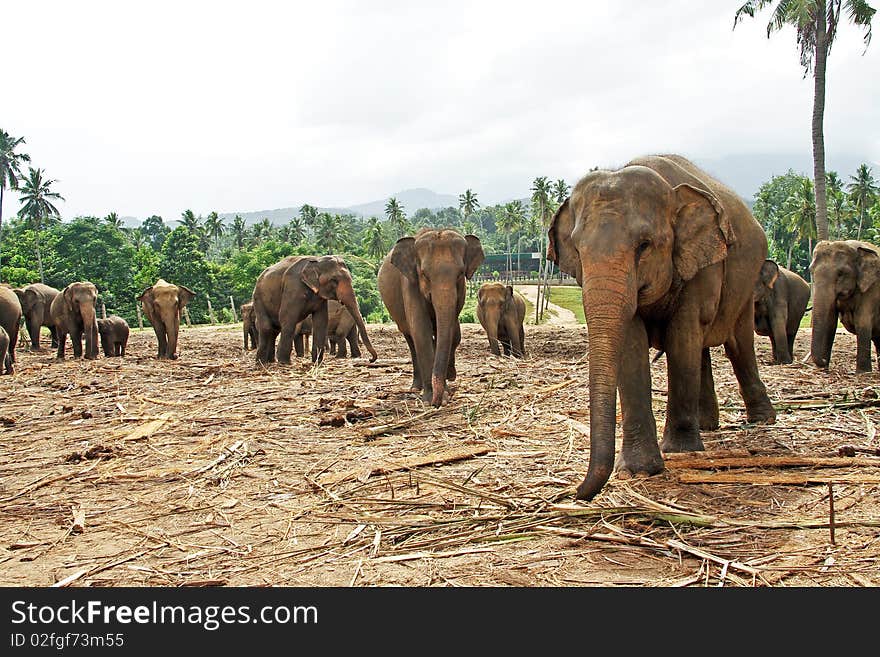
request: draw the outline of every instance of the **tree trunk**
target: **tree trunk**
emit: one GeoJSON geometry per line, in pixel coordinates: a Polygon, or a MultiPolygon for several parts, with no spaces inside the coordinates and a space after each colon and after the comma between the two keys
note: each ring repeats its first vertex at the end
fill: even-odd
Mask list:
{"type": "Polygon", "coordinates": [[[816,219],[818,239],[823,240],[829,239],[827,209],[825,169],[825,156],[823,127],[825,100],[825,85],[826,63],[828,51],[827,36],[827,12],[825,2],[821,1],[817,3],[815,67],[814,74],[814,101],[812,121],[812,131],[814,170],[814,182],[816,202],[816,219]]]}
{"type": "Polygon", "coordinates": [[[787,260],[786,267],[787,269],[791,269],[791,264],[792,252],[794,244],[794,240],[790,241],[787,256],[787,260]]]}
{"type": "Polygon", "coordinates": [[[41,258],[40,247],[40,236],[39,238],[40,229],[38,225],[35,231],[35,252],[37,260],[41,283],[45,284],[44,272],[41,258]]]}
{"type": "Polygon", "coordinates": [[[2,274],[2,230],[3,226],[2,221],[2,211],[4,190],[3,186],[0,186],[0,283],[3,279],[2,274]]]}

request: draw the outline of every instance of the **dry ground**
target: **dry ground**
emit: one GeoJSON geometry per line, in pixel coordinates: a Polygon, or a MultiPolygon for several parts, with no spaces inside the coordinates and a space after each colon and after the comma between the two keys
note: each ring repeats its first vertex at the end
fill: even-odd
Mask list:
{"type": "MultiPolygon", "coordinates": [[[[808,365],[770,366],[767,338],[757,338],[761,372],[780,415],[775,426],[748,426],[729,364],[719,349],[713,354],[723,427],[703,436],[713,462],[669,459],[667,472],[652,478],[612,479],[592,504],[574,503],[573,490],[586,471],[588,452],[587,334],[583,327],[527,326],[527,360],[492,357],[477,325],[464,325],[453,402],[438,411],[427,411],[408,389],[411,375],[405,343],[393,326],[370,326],[379,361],[330,359],[317,369],[306,362],[260,370],[242,349],[240,331],[229,326],[185,329],[178,362],[157,362],[152,331],[133,332],[127,358],[56,362],[50,353],[19,352],[18,374],[0,380],[0,585],[236,585],[791,586],[872,586],[880,583],[880,457],[867,453],[878,448],[880,373],[855,376],[854,336],[839,333],[828,373],[808,365]],[[853,458],[834,458],[845,444],[866,450],[853,458]],[[829,503],[834,500],[833,541],[829,503]]],[[[653,365],[656,416],[661,429],[665,410],[665,359],[653,365]]],[[[799,334],[795,358],[806,355],[809,329],[799,334]]]]}

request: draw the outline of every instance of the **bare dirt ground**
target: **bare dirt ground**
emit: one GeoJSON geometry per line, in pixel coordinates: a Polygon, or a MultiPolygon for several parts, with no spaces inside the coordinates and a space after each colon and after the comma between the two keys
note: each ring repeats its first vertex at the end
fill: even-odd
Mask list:
{"type": "MultiPolygon", "coordinates": [[[[56,362],[50,353],[19,352],[17,375],[0,377],[0,582],[8,586],[230,585],[361,586],[875,586],[880,584],[880,460],[875,426],[880,419],[880,373],[855,376],[855,337],[839,332],[828,373],[808,365],[770,366],[768,339],[757,338],[762,375],[779,412],[776,425],[748,426],[732,371],[720,348],[712,352],[723,426],[703,435],[708,454],[667,461],[668,471],[652,478],[613,479],[591,504],[575,503],[572,493],[586,471],[589,454],[586,331],[585,327],[527,326],[526,361],[491,356],[478,325],[464,325],[452,403],[439,410],[426,409],[408,389],[411,375],[406,344],[393,326],[370,326],[379,361],[330,359],[317,369],[307,362],[257,369],[236,327],[185,329],[178,362],[157,362],[152,331],[133,332],[127,358],[56,362]]],[[[653,364],[656,415],[661,429],[665,410],[665,359],[653,364]]],[[[810,330],[799,333],[795,358],[806,355],[810,330]]]]}

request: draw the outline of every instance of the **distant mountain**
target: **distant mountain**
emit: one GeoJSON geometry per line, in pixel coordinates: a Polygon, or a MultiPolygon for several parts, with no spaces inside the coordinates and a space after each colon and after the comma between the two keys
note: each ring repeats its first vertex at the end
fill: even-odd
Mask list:
{"type": "MultiPolygon", "coordinates": [[[[458,207],[459,203],[457,196],[446,194],[439,194],[429,189],[423,188],[417,188],[402,191],[392,196],[402,205],[407,216],[414,214],[416,210],[424,208],[434,210],[447,207],[458,207]]],[[[390,196],[383,199],[348,207],[345,211],[367,217],[372,216],[384,217],[386,204],[390,196]]]]}

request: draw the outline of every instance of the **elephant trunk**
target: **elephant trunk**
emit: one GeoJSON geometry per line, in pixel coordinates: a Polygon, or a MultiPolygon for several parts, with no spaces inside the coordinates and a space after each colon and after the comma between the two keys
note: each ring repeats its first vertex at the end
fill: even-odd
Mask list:
{"type": "Polygon", "coordinates": [[[436,345],[432,376],[432,406],[437,407],[442,406],[443,395],[446,389],[446,379],[453,346],[453,336],[458,324],[458,316],[457,293],[454,289],[443,291],[432,291],[432,304],[435,310],[436,326],[436,345]]]}
{"type": "Polygon", "coordinates": [[[85,342],[85,359],[95,359],[98,354],[98,337],[97,320],[95,306],[92,304],[80,303],[80,310],[81,316],[83,323],[83,330],[85,342]]]}
{"type": "Polygon", "coordinates": [[[503,318],[504,325],[507,332],[511,347],[511,354],[515,357],[522,357],[524,353],[523,345],[520,341],[520,329],[518,320],[514,311],[509,311],[503,318]]]}
{"type": "Polygon", "coordinates": [[[362,342],[371,355],[370,362],[377,361],[377,354],[370,341],[367,332],[365,323],[360,311],[354,291],[351,285],[340,283],[337,288],[337,300],[345,306],[352,316],[357,326],[360,336],[362,342]]]}
{"type": "Polygon", "coordinates": [[[590,459],[587,475],[577,490],[576,499],[590,500],[598,493],[610,477],[614,467],[617,389],[623,342],[627,324],[635,316],[637,287],[631,265],[627,267],[621,258],[611,263],[606,261],[597,265],[584,264],[583,277],[583,297],[589,340],[590,446],[590,459]]]}
{"type": "Polygon", "coordinates": [[[164,325],[166,337],[166,348],[165,357],[169,359],[175,359],[176,357],[178,338],[180,323],[180,310],[175,306],[168,310],[163,310],[160,314],[161,320],[164,325]]]}
{"type": "Polygon", "coordinates": [[[486,325],[486,331],[491,353],[495,355],[501,355],[498,338],[498,331],[500,320],[500,312],[497,308],[484,308],[484,318],[486,325]]]}
{"type": "Polygon", "coordinates": [[[836,305],[836,298],[833,291],[826,291],[815,285],[814,289],[817,293],[814,299],[811,320],[812,333],[811,340],[811,359],[818,368],[826,368],[829,364],[832,347],[836,332],[838,317],[838,313],[836,305]]]}

